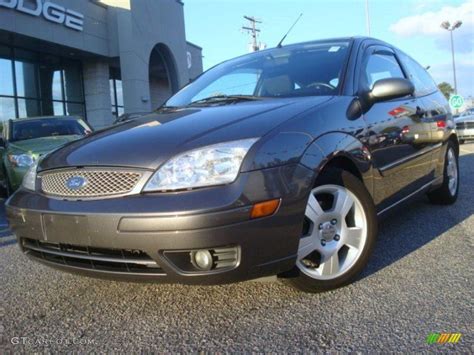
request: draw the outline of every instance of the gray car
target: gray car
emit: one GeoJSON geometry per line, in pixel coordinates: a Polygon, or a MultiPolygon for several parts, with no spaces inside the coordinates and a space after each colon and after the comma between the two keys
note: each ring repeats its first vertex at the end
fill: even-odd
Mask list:
{"type": "Polygon", "coordinates": [[[36,261],[65,270],[91,276],[137,281],[174,282],[193,284],[218,284],[276,275],[297,288],[311,292],[330,290],[353,282],[365,267],[376,242],[378,218],[425,192],[434,204],[452,204],[457,200],[459,183],[458,159],[459,145],[448,103],[424,68],[402,51],[384,42],[369,38],[342,38],[284,46],[258,52],[227,61],[211,69],[173,96],[156,112],[93,134],[47,155],[26,174],[22,187],[7,202],[8,217],[23,252],[36,261]]]}

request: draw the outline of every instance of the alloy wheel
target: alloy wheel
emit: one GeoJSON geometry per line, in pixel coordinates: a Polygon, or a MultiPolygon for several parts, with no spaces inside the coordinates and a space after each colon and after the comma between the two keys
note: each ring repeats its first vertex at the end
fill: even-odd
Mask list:
{"type": "Polygon", "coordinates": [[[301,272],[312,278],[322,280],[328,280],[336,278],[349,271],[359,258],[366,244],[368,231],[366,214],[360,200],[349,190],[342,186],[336,185],[323,185],[312,190],[309,197],[305,213],[305,227],[299,244],[297,266],[301,272]]]}
{"type": "Polygon", "coordinates": [[[447,156],[447,170],[448,184],[449,190],[452,196],[456,195],[458,182],[458,172],[456,156],[452,148],[449,148],[447,156]]]}

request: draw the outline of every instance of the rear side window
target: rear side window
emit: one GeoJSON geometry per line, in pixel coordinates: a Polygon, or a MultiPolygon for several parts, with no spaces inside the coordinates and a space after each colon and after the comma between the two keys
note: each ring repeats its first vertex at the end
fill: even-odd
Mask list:
{"type": "Polygon", "coordinates": [[[433,93],[437,90],[437,86],[433,79],[423,67],[414,60],[405,54],[400,51],[400,58],[403,64],[406,68],[408,72],[409,78],[415,87],[415,92],[417,96],[421,96],[433,93]]]}
{"type": "Polygon", "coordinates": [[[403,72],[394,55],[383,53],[384,54],[374,53],[368,59],[366,66],[365,72],[367,83],[370,89],[372,89],[375,82],[381,79],[392,78],[404,78],[403,72]]]}

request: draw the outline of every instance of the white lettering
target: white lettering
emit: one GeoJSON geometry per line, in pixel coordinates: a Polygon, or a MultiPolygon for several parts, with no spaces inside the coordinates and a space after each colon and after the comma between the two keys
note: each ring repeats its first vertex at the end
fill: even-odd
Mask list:
{"type": "Polygon", "coordinates": [[[45,0],[0,0],[0,7],[12,9],[37,17],[41,15],[47,20],[54,23],[63,24],[67,27],[79,31],[83,31],[84,17],[81,13],[68,9],[49,1],[42,2],[45,0]]]}
{"type": "Polygon", "coordinates": [[[49,21],[62,24],[65,20],[65,8],[61,6],[54,4],[50,2],[45,2],[43,8],[43,16],[49,21]]]}
{"type": "Polygon", "coordinates": [[[16,7],[17,5],[17,0],[0,0],[0,7],[4,7],[12,9],[16,7]]]}
{"type": "Polygon", "coordinates": [[[39,16],[41,13],[42,9],[42,5],[41,0],[33,0],[33,1],[36,5],[36,7],[34,9],[30,7],[25,6],[25,0],[18,0],[17,10],[34,16],[39,16]]]}
{"type": "Polygon", "coordinates": [[[84,16],[81,14],[77,12],[67,9],[66,12],[67,14],[65,22],[65,25],[70,28],[80,31],[82,31],[83,27],[83,20],[84,16]]]}

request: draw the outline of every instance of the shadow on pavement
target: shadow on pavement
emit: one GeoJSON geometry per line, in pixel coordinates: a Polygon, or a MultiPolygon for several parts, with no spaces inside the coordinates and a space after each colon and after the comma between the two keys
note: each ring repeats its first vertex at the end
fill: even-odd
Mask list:
{"type": "Polygon", "coordinates": [[[426,196],[415,199],[397,208],[388,216],[380,222],[378,241],[368,266],[360,277],[364,278],[386,267],[422,247],[474,214],[474,168],[474,154],[460,156],[460,188],[458,201],[451,206],[435,205],[430,204],[426,196]]]}

